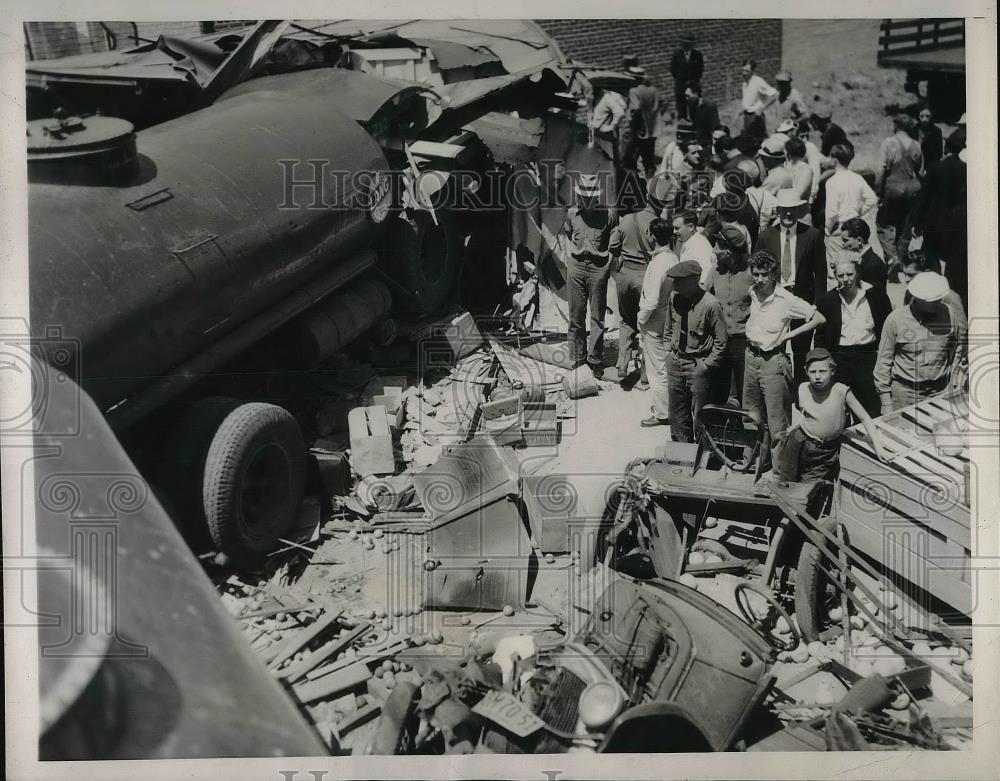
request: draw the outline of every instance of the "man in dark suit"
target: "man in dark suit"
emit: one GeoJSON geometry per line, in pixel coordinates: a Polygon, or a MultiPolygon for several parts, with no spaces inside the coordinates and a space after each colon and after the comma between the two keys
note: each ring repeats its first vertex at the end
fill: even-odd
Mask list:
{"type": "MultiPolygon", "coordinates": [[[[755,251],[764,251],[779,260],[779,284],[792,290],[796,296],[812,304],[816,303],[816,298],[827,290],[827,266],[824,240],[821,232],[800,221],[807,208],[807,202],[799,197],[789,188],[778,192],[775,209],[779,224],[761,231],[755,246],[755,251]]],[[[805,357],[809,350],[811,338],[808,333],[792,339],[792,345],[796,382],[805,381],[805,357]]],[[[791,327],[795,328],[802,323],[792,322],[791,327]]]]}
{"type": "Polygon", "coordinates": [[[827,321],[816,330],[815,345],[830,350],[836,364],[835,380],[846,384],[869,414],[875,417],[881,414],[880,399],[874,383],[874,372],[883,325],[892,308],[884,288],[878,288],[859,280],[857,264],[846,258],[837,263],[835,274],[838,287],[818,296],[814,304],[827,321]]]}
{"type": "Polygon", "coordinates": [[[721,127],[717,104],[702,98],[702,86],[697,81],[687,85],[684,97],[686,101],[688,116],[691,122],[698,143],[707,148],[712,147],[714,131],[721,127]]]}
{"type": "Polygon", "coordinates": [[[874,287],[885,290],[887,282],[888,267],[884,261],[876,255],[870,245],[871,230],[869,225],[859,216],[846,221],[842,226],[844,233],[844,246],[846,250],[858,253],[859,257],[858,266],[858,279],[874,287]]]}
{"type": "Polygon", "coordinates": [[[945,157],[929,167],[915,202],[911,216],[914,234],[924,236],[923,249],[926,255],[933,260],[945,262],[945,274],[952,289],[958,292],[964,303],[968,301],[966,200],[967,186],[967,165],[958,156],[965,146],[965,132],[960,127],[945,140],[945,157]]]}
{"type": "Polygon", "coordinates": [[[700,51],[694,48],[694,36],[685,34],[681,38],[681,45],[673,55],[670,68],[674,82],[675,102],[678,119],[685,119],[689,117],[685,95],[686,88],[693,83],[700,83],[704,69],[703,55],[700,51]]]}

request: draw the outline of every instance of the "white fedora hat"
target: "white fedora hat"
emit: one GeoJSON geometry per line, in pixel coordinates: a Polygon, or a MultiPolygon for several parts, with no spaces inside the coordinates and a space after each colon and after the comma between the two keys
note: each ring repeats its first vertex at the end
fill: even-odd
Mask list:
{"type": "Polygon", "coordinates": [[[793,189],[782,189],[777,194],[775,208],[797,208],[805,205],[806,201],[799,197],[793,189]]]}

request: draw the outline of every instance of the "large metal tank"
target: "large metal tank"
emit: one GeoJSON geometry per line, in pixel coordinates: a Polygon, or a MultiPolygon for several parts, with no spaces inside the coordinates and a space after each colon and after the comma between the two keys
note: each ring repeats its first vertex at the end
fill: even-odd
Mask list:
{"type": "Polygon", "coordinates": [[[351,260],[368,245],[377,228],[369,213],[369,189],[355,174],[389,170],[378,144],[354,121],[334,108],[334,102],[292,94],[242,95],[135,135],[137,161],[128,170],[119,166],[118,183],[73,175],[71,183],[59,183],[47,159],[45,180],[29,184],[31,330],[37,336],[79,342],[81,383],[105,412],[158,379],[182,369],[184,362],[322,274],[329,287],[330,270],[351,260]],[[320,161],[326,174],[320,200],[307,186],[289,190],[284,176],[291,162],[297,161],[296,180],[311,179],[315,168],[306,161],[320,161]]]}

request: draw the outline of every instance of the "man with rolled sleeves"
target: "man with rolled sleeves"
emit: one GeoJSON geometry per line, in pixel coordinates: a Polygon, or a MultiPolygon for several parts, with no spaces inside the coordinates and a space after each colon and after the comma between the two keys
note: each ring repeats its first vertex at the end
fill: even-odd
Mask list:
{"type": "Polygon", "coordinates": [[[772,462],[776,463],[781,440],[790,423],[792,399],[792,361],[787,351],[788,343],[825,323],[825,319],[812,304],[795,295],[791,290],[779,284],[780,274],[779,262],[767,251],[757,251],[751,257],[749,265],[752,278],[750,312],[746,325],[747,347],[743,391],[743,407],[752,413],[770,432],[772,462]],[[793,321],[798,321],[802,324],[793,328],[793,321]]]}
{"type": "Polygon", "coordinates": [[[727,341],[726,319],[721,303],[699,284],[702,268],[696,261],[682,261],[667,271],[667,276],[674,280],[664,328],[664,341],[667,347],[667,362],[669,409],[669,420],[672,440],[680,442],[694,442],[694,424],[704,404],[709,402],[717,391],[714,387],[725,352],[727,341]]]}

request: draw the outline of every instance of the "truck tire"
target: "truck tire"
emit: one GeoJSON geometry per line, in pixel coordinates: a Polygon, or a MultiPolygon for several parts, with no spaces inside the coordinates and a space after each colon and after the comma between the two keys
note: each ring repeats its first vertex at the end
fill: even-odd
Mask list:
{"type": "Polygon", "coordinates": [[[408,219],[396,218],[386,226],[379,252],[385,261],[387,272],[403,294],[405,307],[422,314],[438,313],[454,296],[458,280],[460,263],[460,251],[456,227],[452,216],[448,211],[438,210],[436,225],[428,212],[418,212],[408,219]]]}
{"type": "Polygon", "coordinates": [[[237,567],[248,569],[258,566],[293,525],[302,502],[306,469],[305,447],[299,426],[291,414],[283,408],[263,403],[247,403],[237,407],[226,416],[214,433],[206,455],[202,485],[202,498],[205,517],[212,539],[237,567]]]}
{"type": "Polygon", "coordinates": [[[831,606],[831,599],[836,599],[836,607],[840,604],[836,589],[830,578],[819,568],[821,563],[829,570],[836,570],[838,566],[828,561],[813,542],[804,541],[799,555],[795,583],[795,616],[803,641],[807,643],[818,639],[822,632],[831,627],[833,623],[828,614],[831,606]]]}

